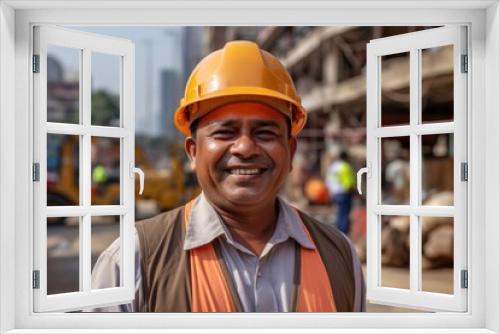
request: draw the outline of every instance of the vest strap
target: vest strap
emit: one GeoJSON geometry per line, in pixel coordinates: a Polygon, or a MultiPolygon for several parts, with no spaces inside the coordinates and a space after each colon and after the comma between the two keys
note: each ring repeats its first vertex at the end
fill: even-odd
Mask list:
{"type": "MultiPolygon", "coordinates": [[[[190,250],[191,283],[192,299],[192,312],[236,312],[236,308],[230,292],[228,284],[224,276],[212,243],[204,245],[190,250]]],[[[193,201],[190,201],[185,208],[184,222],[187,226],[189,222],[193,201]]]]}
{"type": "MultiPolygon", "coordinates": [[[[297,312],[337,312],[334,296],[325,266],[317,249],[308,249],[301,246],[300,255],[300,280],[298,292],[298,297],[296,309],[297,312]]],[[[309,240],[314,243],[314,241],[304,224],[302,222],[302,226],[309,240]]],[[[298,212],[294,211],[298,219],[301,221],[298,212]]]]}

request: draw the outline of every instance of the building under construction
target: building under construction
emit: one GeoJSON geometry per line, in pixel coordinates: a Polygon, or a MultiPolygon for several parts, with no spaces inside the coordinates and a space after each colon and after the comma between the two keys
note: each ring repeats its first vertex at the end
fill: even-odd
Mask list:
{"type": "MultiPolygon", "coordinates": [[[[293,170],[287,185],[286,197],[325,222],[334,222],[332,205],[310,206],[315,202],[304,193],[304,185],[311,177],[324,180],[326,170],[334,157],[342,150],[347,151],[354,169],[358,169],[366,165],[366,48],[370,40],[412,32],[433,27],[349,27],[327,26],[303,27],[296,26],[248,27],[207,27],[205,39],[205,54],[223,47],[227,41],[242,39],[255,41],[264,49],[279,57],[291,75],[309,116],[307,124],[298,137],[299,145],[293,170]]],[[[453,47],[422,50],[421,74],[422,78],[422,122],[453,120],[453,47]]],[[[424,201],[448,201],[453,190],[453,172],[448,172],[453,165],[453,135],[430,135],[422,137],[422,168],[425,174],[422,192],[424,201]]],[[[409,124],[409,99],[410,65],[409,52],[383,57],[381,62],[382,82],[382,115],[381,126],[409,124]]],[[[383,139],[380,144],[382,157],[382,195],[389,204],[404,204],[409,197],[409,137],[383,139]]],[[[364,239],[366,219],[365,199],[359,195],[351,215],[353,222],[350,237],[364,239]]],[[[388,248],[387,264],[406,266],[408,260],[401,257],[405,250],[388,248]]],[[[394,231],[390,230],[388,240],[394,240],[394,231]]],[[[439,264],[447,264],[441,257],[439,264]]],[[[448,254],[448,260],[452,259],[452,254],[448,254]]],[[[362,256],[365,250],[359,249],[362,256]]]]}

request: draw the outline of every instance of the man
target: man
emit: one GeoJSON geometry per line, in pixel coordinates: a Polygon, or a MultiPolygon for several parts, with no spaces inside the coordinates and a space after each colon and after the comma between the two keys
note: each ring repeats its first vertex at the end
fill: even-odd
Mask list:
{"type": "Polygon", "coordinates": [[[348,234],[350,229],[350,222],[349,217],[352,204],[352,192],[355,186],[355,177],[354,170],[348,161],[348,157],[346,152],[342,151],[337,159],[332,163],[327,172],[327,184],[332,198],[337,207],[337,219],[336,224],[338,229],[345,234],[348,234]]]}
{"type": "MultiPolygon", "coordinates": [[[[194,70],[187,84],[185,94],[175,115],[175,125],[186,137],[185,148],[202,190],[202,194],[184,206],[136,224],[136,300],[131,304],[100,310],[160,312],[273,312],[290,311],[311,312],[364,311],[364,286],[360,264],[348,240],[333,228],[318,222],[284,202],[277,195],[292,167],[291,163],[297,144],[295,137],[305,124],[306,114],[295,91],[291,78],[277,59],[251,42],[235,41],[204,58],[194,70]]],[[[100,258],[93,272],[93,287],[116,286],[116,280],[111,279],[119,269],[115,257],[119,245],[115,242],[100,258]]]]}

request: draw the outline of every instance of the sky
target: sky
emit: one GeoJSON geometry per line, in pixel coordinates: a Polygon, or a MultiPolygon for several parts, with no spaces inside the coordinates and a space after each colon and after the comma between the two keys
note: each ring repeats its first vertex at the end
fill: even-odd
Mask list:
{"type": "MultiPolygon", "coordinates": [[[[102,35],[112,36],[131,40],[135,46],[135,65],[136,101],[135,105],[136,121],[136,133],[146,133],[150,135],[160,135],[162,130],[158,122],[160,110],[160,76],[161,70],[167,69],[174,70],[180,75],[182,68],[182,57],[181,40],[183,27],[73,27],[64,28],[90,32],[102,35]]],[[[101,55],[92,58],[92,68],[93,77],[92,81],[93,89],[104,89],[116,92],[117,80],[117,63],[114,56],[101,55]]],[[[71,53],[65,52],[58,52],[57,54],[63,64],[69,62],[71,53]]]]}

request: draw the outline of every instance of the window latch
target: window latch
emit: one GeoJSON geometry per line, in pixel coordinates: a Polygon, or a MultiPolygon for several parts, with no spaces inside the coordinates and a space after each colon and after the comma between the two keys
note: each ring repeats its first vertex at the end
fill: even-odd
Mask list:
{"type": "Polygon", "coordinates": [[[359,194],[362,195],[362,175],[366,173],[367,174],[367,178],[370,178],[371,176],[371,163],[367,163],[367,167],[364,167],[360,169],[357,173],[357,189],[359,194]]]}
{"type": "Polygon", "coordinates": [[[144,178],[145,176],[143,171],[139,168],[135,167],[134,162],[130,162],[129,168],[130,172],[130,178],[133,179],[134,179],[136,173],[137,174],[139,175],[139,195],[142,195],[144,188],[144,178]]]}

